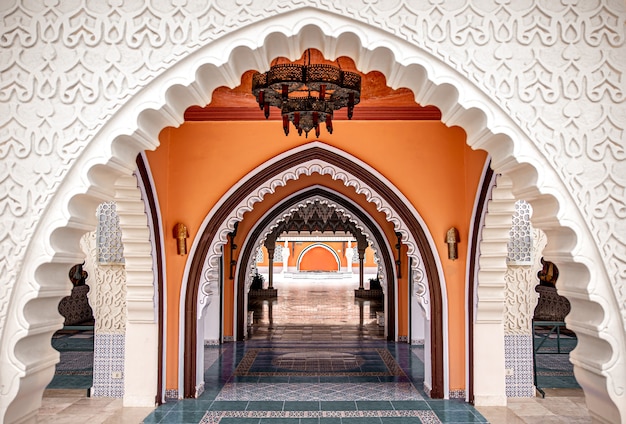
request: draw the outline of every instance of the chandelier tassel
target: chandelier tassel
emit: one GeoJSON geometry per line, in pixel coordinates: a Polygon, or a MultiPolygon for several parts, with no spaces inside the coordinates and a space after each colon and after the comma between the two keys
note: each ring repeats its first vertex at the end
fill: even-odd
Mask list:
{"type": "Polygon", "coordinates": [[[264,100],[264,91],[260,91],[258,95],[258,99],[257,99],[260,109],[263,110],[264,108],[265,101],[264,100]]]}
{"type": "Polygon", "coordinates": [[[329,134],[332,134],[333,129],[332,122],[332,118],[331,116],[327,116],[326,121],[326,127],[329,134]]]}
{"type": "Polygon", "coordinates": [[[354,94],[352,93],[349,94],[348,107],[348,111],[347,115],[350,120],[352,119],[354,107],[354,94]]]}
{"type": "Polygon", "coordinates": [[[289,132],[289,119],[287,115],[283,115],[283,128],[286,136],[288,136],[289,132]]]}

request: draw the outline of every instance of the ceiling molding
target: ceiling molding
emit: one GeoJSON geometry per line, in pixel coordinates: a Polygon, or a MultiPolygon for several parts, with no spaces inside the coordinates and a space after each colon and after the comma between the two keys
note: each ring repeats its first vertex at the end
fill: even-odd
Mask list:
{"type": "MultiPolygon", "coordinates": [[[[356,106],[354,112],[353,120],[357,121],[366,120],[392,120],[401,121],[424,120],[435,120],[440,121],[442,116],[440,110],[434,106],[426,106],[412,105],[410,106],[392,106],[364,107],[356,106]]],[[[191,106],[185,112],[184,117],[185,121],[261,121],[265,120],[263,112],[257,107],[209,107],[191,106]]],[[[344,108],[334,112],[333,120],[347,120],[347,113],[344,108]]],[[[278,120],[282,119],[277,110],[270,114],[269,120],[278,120]]]]}

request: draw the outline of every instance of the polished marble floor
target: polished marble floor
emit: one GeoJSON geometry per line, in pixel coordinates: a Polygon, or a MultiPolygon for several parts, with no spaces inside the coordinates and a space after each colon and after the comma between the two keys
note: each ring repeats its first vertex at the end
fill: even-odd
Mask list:
{"type": "Polygon", "coordinates": [[[385,342],[382,328],[377,325],[375,312],[380,310],[380,304],[355,301],[351,286],[341,293],[327,283],[308,285],[320,295],[306,293],[306,285],[299,282],[291,287],[282,287],[283,297],[279,297],[271,308],[267,302],[250,303],[255,313],[248,341],[205,347],[205,392],[197,399],[171,400],[156,408],[124,408],[120,399],[88,398],[85,391],[53,389],[46,391],[38,418],[40,423],[105,423],[266,424],[271,423],[294,424],[369,424],[511,422],[529,423],[550,422],[590,423],[581,390],[547,391],[546,399],[511,399],[507,408],[475,408],[461,400],[432,400],[423,391],[423,347],[385,342]],[[327,321],[316,321],[321,314],[331,318],[327,321]],[[333,302],[344,302],[342,307],[333,302]]]}
{"type": "Polygon", "coordinates": [[[318,280],[304,279],[286,279],[279,274],[274,277],[274,287],[278,292],[278,297],[270,300],[249,298],[248,311],[254,311],[254,323],[261,326],[288,326],[305,324],[311,326],[368,326],[376,323],[376,312],[383,312],[383,303],[381,298],[363,299],[355,298],[354,291],[359,285],[357,277],[350,279],[335,279],[327,278],[318,280]]]}

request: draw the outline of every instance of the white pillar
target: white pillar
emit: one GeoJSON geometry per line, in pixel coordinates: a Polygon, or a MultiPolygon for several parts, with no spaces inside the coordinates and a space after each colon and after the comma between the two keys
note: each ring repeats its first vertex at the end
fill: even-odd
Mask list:
{"type": "Polygon", "coordinates": [[[158,325],[153,322],[129,322],[126,327],[126,336],[124,370],[124,391],[123,406],[128,407],[146,407],[155,405],[155,398],[157,391],[157,371],[159,366],[158,361],[158,325]]]}
{"type": "Polygon", "coordinates": [[[282,257],[283,265],[282,274],[285,274],[288,270],[288,259],[290,255],[290,253],[287,239],[286,241],[285,239],[284,244],[282,251],[282,257]]]}
{"type": "Polygon", "coordinates": [[[348,241],[348,247],[346,248],[345,255],[347,259],[347,272],[351,273],[352,271],[352,262],[354,254],[354,250],[351,246],[351,241],[348,241]]]}

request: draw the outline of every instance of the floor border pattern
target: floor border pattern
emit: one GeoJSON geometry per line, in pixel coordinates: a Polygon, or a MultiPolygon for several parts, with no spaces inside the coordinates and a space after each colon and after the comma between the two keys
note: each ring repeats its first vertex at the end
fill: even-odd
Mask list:
{"type": "Polygon", "coordinates": [[[403,417],[418,418],[422,424],[441,424],[441,420],[437,416],[434,411],[422,410],[369,410],[367,411],[208,411],[201,420],[199,424],[219,424],[223,418],[251,418],[249,419],[262,418],[358,418],[381,417],[403,417]]]}

